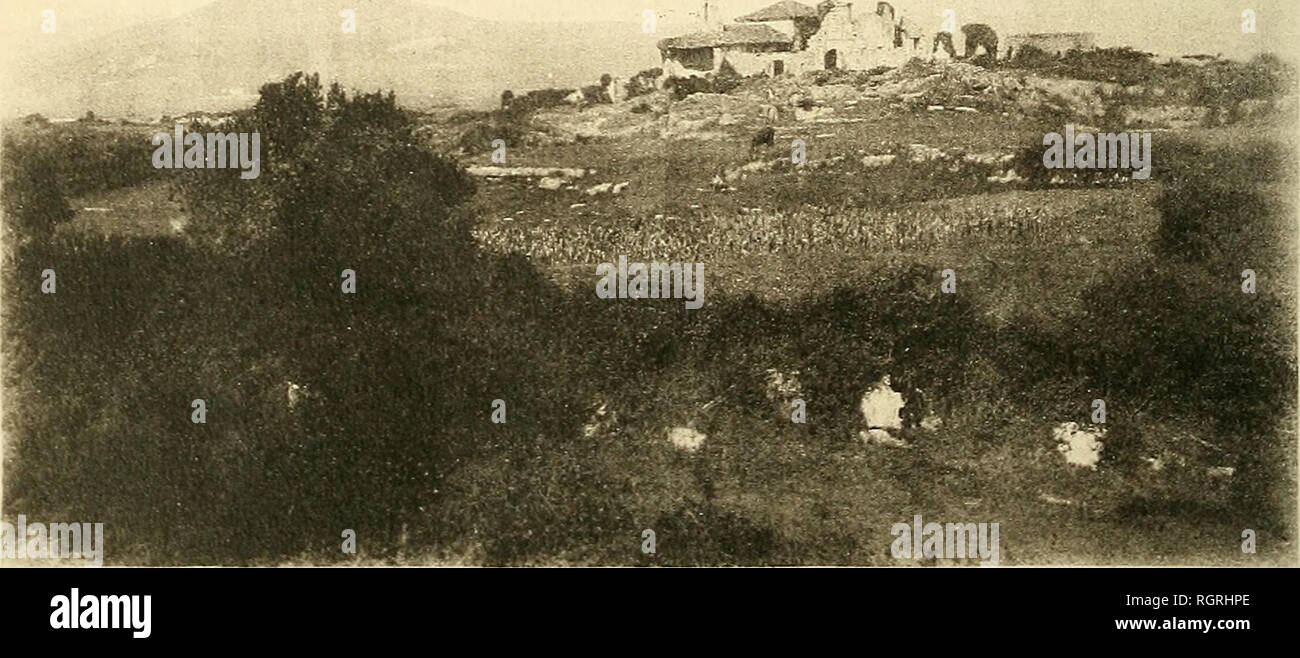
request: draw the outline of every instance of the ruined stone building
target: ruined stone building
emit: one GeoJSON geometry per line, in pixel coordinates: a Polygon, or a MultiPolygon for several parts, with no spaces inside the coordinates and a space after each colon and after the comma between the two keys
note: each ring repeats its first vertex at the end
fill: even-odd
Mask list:
{"type": "Polygon", "coordinates": [[[929,44],[918,25],[898,15],[891,3],[826,0],[815,8],[792,0],[781,1],[739,18],[732,24],[664,40],[659,43],[666,74],[680,77],[719,71],[726,64],[742,75],[798,73],[819,69],[866,70],[880,66],[899,66],[910,58],[927,54],[929,44]]]}
{"type": "Polygon", "coordinates": [[[722,26],[719,30],[689,34],[660,42],[660,49],[663,56],[665,75],[682,77],[720,71],[725,62],[743,76],[766,72],[770,75],[778,75],[786,70],[784,65],[792,56],[793,38],[765,24],[735,24],[722,26]]]}

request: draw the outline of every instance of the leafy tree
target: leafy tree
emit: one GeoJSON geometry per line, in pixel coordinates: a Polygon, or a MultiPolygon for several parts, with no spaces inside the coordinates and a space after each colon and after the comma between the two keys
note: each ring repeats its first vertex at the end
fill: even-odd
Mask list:
{"type": "Polygon", "coordinates": [[[29,145],[20,145],[7,136],[4,145],[6,156],[3,168],[3,198],[7,229],[28,237],[49,236],[57,224],[71,220],[75,214],[66,200],[57,162],[29,145]]]}

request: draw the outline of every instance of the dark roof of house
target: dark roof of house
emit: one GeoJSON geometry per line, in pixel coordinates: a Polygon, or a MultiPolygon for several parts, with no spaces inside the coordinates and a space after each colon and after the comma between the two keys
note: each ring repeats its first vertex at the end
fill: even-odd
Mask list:
{"type": "Polygon", "coordinates": [[[818,18],[819,14],[817,9],[793,0],[782,0],[774,4],[736,19],[736,21],[745,23],[770,21],[791,20],[801,18],[818,18]]]}
{"type": "Polygon", "coordinates": [[[760,24],[727,24],[722,29],[694,33],[662,40],[658,43],[660,50],[705,48],[744,45],[767,45],[792,46],[792,37],[776,30],[769,26],[760,24]]]}

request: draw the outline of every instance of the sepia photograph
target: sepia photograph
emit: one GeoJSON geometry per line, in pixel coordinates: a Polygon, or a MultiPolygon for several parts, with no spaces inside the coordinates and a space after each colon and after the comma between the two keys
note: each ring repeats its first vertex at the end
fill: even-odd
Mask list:
{"type": "MultiPolygon", "coordinates": [[[[1297,168],[1300,17],[1293,0],[821,0],[7,0],[0,12],[2,261],[0,265],[0,566],[17,568],[78,567],[510,567],[1297,567],[1297,168]]],[[[150,601],[81,587],[33,603],[54,629],[110,628],[148,638],[150,601]]],[[[1162,592],[1132,590],[1125,605],[1160,610],[1162,592]]]]}

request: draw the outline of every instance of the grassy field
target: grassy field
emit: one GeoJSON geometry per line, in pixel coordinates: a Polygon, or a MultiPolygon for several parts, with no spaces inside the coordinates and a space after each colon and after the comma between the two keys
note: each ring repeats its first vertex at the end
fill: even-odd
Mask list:
{"type": "MultiPolygon", "coordinates": [[[[167,181],[75,190],[63,239],[93,239],[64,254],[69,289],[99,293],[69,310],[26,296],[7,309],[12,317],[55,325],[50,350],[22,352],[8,385],[32,412],[16,428],[58,436],[49,443],[22,443],[30,464],[15,497],[60,513],[110,506],[119,563],[300,562],[899,565],[889,552],[891,524],[912,520],[1000,522],[1003,564],[1279,564],[1294,560],[1294,515],[1294,490],[1294,270],[1262,249],[1192,262],[1158,251],[1188,174],[1205,172],[1275,200],[1294,171],[1254,169],[1253,142],[1289,145],[1260,126],[1160,133],[1153,180],[1104,185],[989,182],[984,168],[959,165],[962,153],[1017,153],[1061,127],[987,113],[935,113],[864,103],[839,124],[782,123],[766,159],[789,157],[780,140],[805,139],[814,166],[794,171],[755,171],[722,192],[710,185],[715,173],[747,162],[752,123],[729,127],[725,139],[663,139],[646,134],[510,149],[508,165],[594,168],[574,189],[543,190],[533,181],[484,181],[458,213],[481,250],[458,261],[460,244],[417,265],[418,253],[384,251],[368,240],[381,232],[344,232],[384,212],[335,217],[329,204],[295,216],[311,195],[277,208],[313,231],[332,225],[375,252],[349,253],[335,233],[320,236],[303,271],[334,268],[332,258],[368,258],[366,277],[386,276],[381,300],[341,306],[315,283],[290,296],[274,263],[208,252],[187,228],[210,208],[188,208],[167,181]],[[594,266],[619,257],[702,263],[707,277],[704,309],[689,313],[679,300],[598,300],[594,266]],[[885,373],[924,389],[938,429],[905,429],[911,450],[862,444],[858,399],[885,373]],[[1112,411],[1106,461],[1096,470],[1067,466],[1050,435],[1054,424],[1087,420],[1090,402],[1102,396],[1112,411]],[[157,410],[201,388],[241,419],[190,440],[184,417],[157,410]],[[769,370],[799,374],[809,422],[791,424],[788,406],[764,393],[769,370]],[[338,557],[332,523],[339,514],[373,519],[360,557],[338,557]],[[946,149],[952,159],[867,167],[862,156],[906,151],[911,143],[946,149]],[[93,497],[61,479],[67,463],[116,484],[93,497]],[[95,284],[87,251],[128,273],[131,286],[95,284]],[[266,550],[212,538],[262,533],[279,522],[286,535],[266,550]],[[696,454],[673,449],[665,434],[680,425],[709,437],[696,454]],[[319,398],[296,412],[282,401],[287,380],[307,385],[319,398]],[[1259,303],[1238,294],[1243,259],[1261,271],[1259,303]],[[500,395],[512,405],[509,425],[487,423],[487,402],[500,395]],[[1153,471],[1143,458],[1186,452],[1189,466],[1153,471]],[[115,346],[107,357],[76,350],[88,335],[115,346]],[[1260,532],[1258,556],[1239,552],[1242,528],[1260,532]],[[590,185],[630,182],[623,194],[585,194],[590,185]],[[646,527],[659,534],[656,556],[638,550],[646,527]],[[957,294],[940,293],[941,271],[957,274],[957,294]],[[282,327],[274,308],[303,313],[301,323],[282,327]],[[1237,468],[1235,480],[1206,476],[1214,465],[1237,468]],[[1193,454],[1200,442],[1220,446],[1217,453],[1193,454]],[[165,517],[162,532],[143,513],[165,517]],[[217,515],[207,530],[195,515],[217,515]]],[[[1212,207],[1205,213],[1256,230],[1264,209],[1212,207]]]]}
{"type": "MultiPolygon", "coordinates": [[[[595,264],[626,254],[632,261],[668,260],[705,262],[712,299],[721,304],[748,297],[781,307],[803,307],[836,288],[869,289],[918,266],[937,288],[941,269],[957,271],[961,293],[992,340],[972,353],[943,429],[922,438],[913,452],[863,451],[839,418],[830,434],[735,409],[692,414],[730,383],[761,378],[762,366],[807,369],[816,356],[793,357],[736,331],[737,343],[723,343],[719,355],[684,357],[649,380],[626,384],[656,400],[655,408],[627,413],[654,419],[601,449],[617,453],[660,442],[664,425],[691,423],[707,429],[715,505],[771,531],[769,553],[750,557],[758,562],[890,564],[887,528],[909,510],[931,519],[1002,519],[1007,561],[1014,564],[1192,564],[1288,562],[1294,549],[1289,531],[1271,532],[1269,556],[1243,556],[1238,549],[1241,529],[1259,521],[1225,508],[1225,484],[1203,478],[1195,483],[1202,496],[1174,492],[1167,476],[1139,469],[1066,469],[1050,440],[1048,427],[1063,420],[1081,420],[1094,391],[1054,386],[1046,379],[1028,390],[1012,383],[1015,370],[1035,363],[998,363],[998,353],[1026,359],[1016,338],[1024,333],[1073,331],[1085,294],[1122,272],[1148,261],[1161,221],[1154,202],[1177,176],[1207,163],[1158,161],[1155,180],[1101,188],[1018,189],[972,182],[983,194],[926,182],[922,167],[881,172],[848,165],[833,170],[755,175],[724,195],[708,189],[708,172],[746,159],[742,142],[632,140],[513,151],[512,166],[583,166],[597,169],[595,181],[632,182],[624,197],[586,197],[580,190],[551,192],[511,181],[492,184],[476,199],[477,237],[491,251],[523,254],[576,295],[590,294],[595,264]],[[928,197],[918,201],[889,197],[895,187],[928,197]],[[1155,507],[1149,501],[1157,490],[1171,499],[1155,507]]],[[[969,152],[1014,150],[1042,134],[1043,126],[1007,126],[997,116],[924,114],[836,127],[836,135],[811,139],[826,156],[887,152],[911,141],[969,152]]],[[[659,493],[645,495],[661,505],[691,481],[684,466],[653,453],[608,458],[613,474],[659,493]]],[[[1260,133],[1230,127],[1161,133],[1156,143],[1184,142],[1227,153],[1260,133]]],[[[1137,414],[1119,422],[1154,446],[1183,430],[1138,405],[1111,397],[1109,403],[1137,414]]],[[[1236,270],[1219,271],[1225,292],[1239,280],[1236,270]]],[[[1282,298],[1294,303],[1293,286],[1274,278],[1282,298]]],[[[833,342],[808,349],[840,350],[833,342]]],[[[653,507],[638,519],[653,523],[653,507]]],[[[879,314],[896,310],[882,301],[879,314]]]]}

